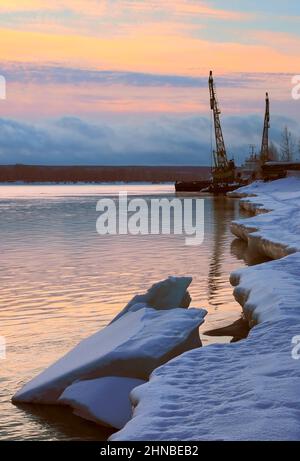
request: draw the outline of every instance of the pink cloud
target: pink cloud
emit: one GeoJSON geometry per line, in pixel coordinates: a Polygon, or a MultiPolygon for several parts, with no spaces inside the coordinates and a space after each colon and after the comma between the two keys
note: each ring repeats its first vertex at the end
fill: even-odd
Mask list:
{"type": "Polygon", "coordinates": [[[224,9],[212,8],[207,1],[191,0],[151,0],[143,2],[135,0],[117,0],[113,2],[106,0],[56,0],[46,3],[42,0],[12,0],[8,3],[7,1],[0,0],[0,12],[13,12],[15,13],[45,11],[58,11],[70,10],[81,14],[82,17],[89,16],[100,16],[113,17],[120,16],[124,13],[138,14],[142,19],[146,20],[146,16],[151,14],[153,11],[183,18],[188,16],[211,17],[227,20],[240,20],[250,16],[249,14],[224,9]]]}
{"type": "Polygon", "coordinates": [[[62,11],[68,9],[85,14],[93,14],[102,15],[105,11],[107,7],[107,0],[53,0],[47,3],[43,0],[10,0],[9,2],[6,0],[0,0],[0,12],[17,12],[54,11],[62,11]]]}
{"type": "MultiPolygon", "coordinates": [[[[266,31],[254,31],[256,32],[246,34],[253,38],[261,44],[267,46],[269,46],[281,52],[283,52],[287,55],[299,55],[300,45],[300,40],[299,36],[287,33],[266,31]]],[[[296,69],[296,62],[295,64],[295,71],[296,69]]]]}

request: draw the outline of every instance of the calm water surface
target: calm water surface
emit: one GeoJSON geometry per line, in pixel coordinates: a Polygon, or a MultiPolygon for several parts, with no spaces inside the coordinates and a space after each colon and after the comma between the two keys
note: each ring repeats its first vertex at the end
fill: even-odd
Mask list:
{"type": "MultiPolygon", "coordinates": [[[[0,275],[0,334],[6,338],[7,356],[5,360],[0,360],[0,439],[23,440],[104,439],[109,432],[72,415],[68,410],[35,406],[14,407],[10,401],[11,396],[27,381],[64,354],[80,340],[104,327],[136,293],[144,292],[151,284],[170,275],[190,275],[194,278],[190,290],[193,307],[205,307],[209,312],[203,330],[224,326],[239,318],[242,310],[234,300],[228,279],[231,271],[245,264],[243,258],[245,248],[241,242],[234,241],[229,229],[230,221],[239,217],[238,201],[221,197],[205,197],[205,239],[201,246],[192,247],[186,246],[184,236],[99,236],[96,232],[96,220],[99,214],[96,210],[96,201],[105,195],[115,197],[119,190],[127,190],[129,195],[142,196],[147,198],[174,195],[172,186],[151,185],[93,186],[88,185],[64,186],[11,186],[0,186],[0,252],[1,256],[0,275]]],[[[203,344],[230,340],[231,338],[210,337],[202,335],[203,344]]]]}

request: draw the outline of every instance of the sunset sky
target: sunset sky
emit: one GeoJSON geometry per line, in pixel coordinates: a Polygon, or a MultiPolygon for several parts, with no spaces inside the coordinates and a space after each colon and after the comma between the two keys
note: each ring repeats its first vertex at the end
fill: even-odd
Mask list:
{"type": "Polygon", "coordinates": [[[0,0],[0,75],[5,76],[7,99],[0,101],[0,163],[85,164],[210,164],[210,117],[207,82],[209,70],[214,70],[221,107],[225,141],[229,153],[241,162],[248,153],[248,146],[253,143],[260,147],[265,91],[269,90],[271,101],[271,139],[280,143],[280,132],[286,124],[295,135],[300,136],[300,100],[296,101],[291,98],[291,78],[300,72],[300,4],[298,0],[210,0],[205,1],[193,0],[106,0],[53,0],[49,2],[38,0],[0,0]]]}

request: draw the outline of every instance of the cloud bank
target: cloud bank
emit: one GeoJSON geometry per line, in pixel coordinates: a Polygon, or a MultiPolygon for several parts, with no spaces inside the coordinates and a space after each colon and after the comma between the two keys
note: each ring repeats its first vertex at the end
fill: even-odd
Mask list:
{"type": "MultiPolygon", "coordinates": [[[[192,116],[188,117],[176,116],[162,116],[144,120],[138,118],[111,123],[104,120],[95,122],[75,117],[66,117],[37,124],[31,124],[9,119],[0,119],[0,164],[11,164],[18,163],[54,165],[210,165],[210,155],[211,149],[210,138],[211,132],[210,121],[207,117],[192,116]]],[[[249,152],[249,144],[256,144],[259,149],[261,139],[262,121],[260,117],[254,115],[246,117],[235,116],[228,117],[224,122],[224,135],[229,155],[234,157],[238,163],[242,162],[249,152]]],[[[299,125],[293,120],[282,117],[274,117],[272,123],[271,138],[276,143],[280,143],[281,130],[287,124],[295,135],[300,133],[299,125]]]]}
{"type": "MultiPolygon", "coordinates": [[[[16,62],[0,62],[0,71],[10,83],[17,83],[45,85],[50,84],[65,84],[69,85],[86,84],[116,85],[117,84],[142,87],[162,87],[166,86],[192,88],[207,88],[208,84],[208,74],[195,77],[186,75],[164,74],[139,72],[95,69],[62,66],[49,63],[37,64],[29,62],[20,63],[16,62]]],[[[293,74],[287,73],[251,73],[242,72],[222,75],[218,75],[218,87],[251,87],[277,79],[277,83],[283,79],[290,79],[293,74]]]]}

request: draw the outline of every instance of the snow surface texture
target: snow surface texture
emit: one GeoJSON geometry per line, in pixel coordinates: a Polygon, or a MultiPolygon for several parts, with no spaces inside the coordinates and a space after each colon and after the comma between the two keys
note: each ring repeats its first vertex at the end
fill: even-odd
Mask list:
{"type": "MultiPolygon", "coordinates": [[[[178,308],[163,310],[159,310],[148,307],[143,307],[136,311],[128,312],[110,325],[81,342],[67,354],[27,384],[13,396],[13,402],[32,402],[50,404],[55,404],[64,390],[73,383],[80,380],[88,380],[108,376],[126,377],[147,380],[151,372],[157,367],[179,354],[192,348],[201,346],[198,328],[203,322],[207,311],[200,309],[184,309],[178,308]]],[[[171,287],[176,291],[179,284],[182,299],[185,295],[186,287],[183,291],[182,285],[186,286],[190,283],[190,279],[184,279],[184,285],[181,278],[173,278],[171,287]]],[[[159,301],[159,284],[157,284],[157,296],[155,300],[159,301]]]]}
{"type": "Polygon", "coordinates": [[[300,179],[288,178],[269,183],[257,183],[239,190],[240,195],[257,195],[244,200],[241,204],[257,214],[252,218],[235,222],[233,232],[251,243],[253,248],[269,256],[282,258],[234,272],[231,276],[231,282],[236,286],[234,292],[253,328],[246,340],[226,345],[217,344],[187,352],[162,366],[153,372],[149,382],[134,389],[130,396],[135,409],[133,417],[122,430],[111,436],[110,440],[122,441],[131,440],[300,440],[300,360],[295,360],[300,354],[299,347],[297,356],[293,338],[300,335],[300,253],[295,250],[299,249],[300,201],[300,179]],[[263,210],[274,210],[266,214],[258,214],[263,210]]]}
{"type": "Polygon", "coordinates": [[[133,312],[145,307],[150,307],[161,310],[164,309],[178,308],[176,307],[188,308],[190,304],[191,299],[187,289],[192,281],[191,277],[171,277],[161,282],[155,283],[144,295],[136,295],[125,307],[112,321],[111,324],[128,312],[133,312]]]}
{"type": "Polygon", "coordinates": [[[59,400],[60,403],[69,405],[74,409],[73,413],[83,418],[105,426],[113,427],[119,429],[123,427],[130,419],[132,415],[131,403],[129,397],[130,391],[134,388],[146,382],[140,379],[117,377],[104,377],[91,380],[86,380],[75,383],[65,389],[59,400]]]}

